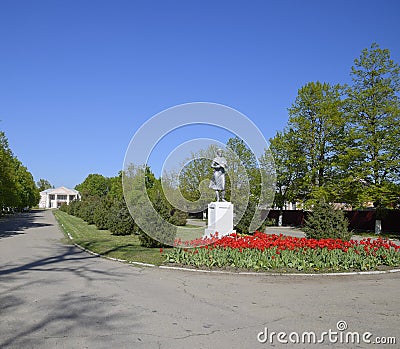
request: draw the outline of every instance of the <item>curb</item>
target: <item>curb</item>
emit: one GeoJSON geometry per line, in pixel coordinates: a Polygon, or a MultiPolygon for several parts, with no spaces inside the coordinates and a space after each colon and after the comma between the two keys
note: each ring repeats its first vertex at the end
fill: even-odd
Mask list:
{"type": "Polygon", "coordinates": [[[164,266],[159,266],[158,269],[170,269],[175,270],[195,272],[206,273],[224,274],[239,275],[262,276],[310,276],[314,277],[323,276],[335,276],[368,275],[387,274],[400,272],[400,269],[393,269],[381,271],[371,271],[349,272],[327,273],[285,273],[251,272],[234,272],[219,270],[213,270],[195,269],[182,267],[164,266]]]}
{"type": "MultiPolygon", "coordinates": [[[[92,255],[98,257],[114,261],[126,263],[140,266],[151,267],[157,267],[156,265],[148,263],[146,263],[131,261],[106,256],[92,251],[87,249],[84,247],[78,244],[73,241],[74,240],[70,233],[64,230],[75,247],[79,248],[79,249],[92,255]]],[[[61,223],[62,228],[64,229],[64,227],[61,223]]]]}
{"type": "Polygon", "coordinates": [[[158,266],[153,264],[131,261],[110,257],[94,252],[83,247],[73,241],[74,240],[70,233],[64,230],[63,224],[60,224],[70,240],[72,241],[73,245],[81,250],[98,257],[110,260],[139,266],[170,270],[185,271],[203,273],[218,274],[235,275],[258,276],[299,276],[303,277],[334,276],[344,276],[367,275],[376,275],[396,273],[400,272],[400,269],[394,269],[379,271],[371,271],[349,272],[327,273],[285,273],[251,272],[234,272],[219,270],[211,270],[188,268],[183,267],[165,266],[164,265],[158,266]]]}

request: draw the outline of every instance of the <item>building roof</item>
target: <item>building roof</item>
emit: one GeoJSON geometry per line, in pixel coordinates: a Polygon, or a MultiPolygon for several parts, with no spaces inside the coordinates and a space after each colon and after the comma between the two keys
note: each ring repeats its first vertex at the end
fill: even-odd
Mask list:
{"type": "Polygon", "coordinates": [[[41,193],[46,194],[50,194],[67,195],[75,195],[80,193],[78,191],[74,189],[70,189],[63,186],[60,187],[56,188],[52,188],[42,191],[41,193]]]}

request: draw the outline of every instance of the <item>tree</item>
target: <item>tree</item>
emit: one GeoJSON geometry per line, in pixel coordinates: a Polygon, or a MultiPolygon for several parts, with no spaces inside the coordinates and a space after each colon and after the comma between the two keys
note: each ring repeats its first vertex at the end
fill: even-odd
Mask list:
{"type": "Polygon", "coordinates": [[[250,191],[250,196],[256,199],[260,197],[260,189],[261,179],[256,157],[243,140],[236,136],[228,139],[226,146],[231,152],[226,153],[230,175],[228,185],[232,186],[232,190],[246,184],[242,183],[243,170],[243,166],[246,173],[249,184],[248,184],[250,191]]]}
{"type": "Polygon", "coordinates": [[[38,187],[39,192],[43,191],[47,189],[54,188],[48,180],[44,179],[38,179],[40,180],[36,183],[37,189],[38,187]]]}
{"type": "Polygon", "coordinates": [[[306,171],[304,150],[301,143],[297,141],[295,133],[293,129],[289,129],[282,132],[278,131],[274,138],[270,138],[270,150],[274,160],[276,175],[276,193],[274,199],[274,206],[275,206],[282,210],[285,202],[290,201],[288,202],[304,199],[302,188],[302,179],[304,178],[306,171]]]}
{"type": "Polygon", "coordinates": [[[314,205],[313,210],[306,219],[304,230],[307,238],[316,239],[325,239],[329,238],[334,239],[349,240],[353,233],[348,231],[349,223],[345,215],[344,211],[335,209],[332,205],[321,202],[314,205]]]}
{"type": "Polygon", "coordinates": [[[0,131],[0,209],[9,208],[21,210],[38,204],[40,197],[31,173],[27,169],[13,154],[9,147],[7,139],[4,132],[0,131]]]}
{"type": "Polygon", "coordinates": [[[105,196],[109,192],[111,185],[110,179],[99,174],[89,174],[83,182],[75,187],[81,194],[83,198],[94,196],[101,197],[105,196]]]}
{"type": "MultiPolygon", "coordinates": [[[[282,155],[286,157],[277,161],[279,166],[287,166],[294,167],[287,162],[292,161],[296,170],[290,175],[301,173],[303,177],[299,180],[298,176],[296,175],[296,187],[292,194],[293,198],[308,204],[312,204],[321,200],[332,201],[339,199],[341,194],[337,190],[337,183],[338,179],[336,168],[338,164],[340,146],[344,141],[345,119],[343,113],[343,88],[339,85],[331,85],[327,83],[311,82],[300,88],[295,101],[289,110],[289,121],[284,134],[279,134],[272,142],[277,151],[287,152],[281,154],[275,153],[278,157],[282,155]]],[[[289,178],[288,183],[292,182],[293,178],[289,178]]]]}
{"type": "Polygon", "coordinates": [[[0,131],[0,190],[0,210],[6,207],[14,207],[14,204],[17,200],[14,182],[15,178],[15,174],[13,168],[13,155],[11,149],[9,148],[8,141],[4,133],[5,132],[0,131]]]}
{"type": "MultiPolygon", "coordinates": [[[[264,203],[265,199],[260,202],[261,192],[262,173],[256,157],[243,140],[238,137],[234,137],[227,140],[224,156],[227,160],[226,173],[226,199],[235,202],[235,219],[234,223],[238,231],[247,233],[251,230],[257,229],[261,220],[260,203],[264,203]]],[[[216,157],[217,145],[212,144],[207,148],[191,154],[191,156],[183,165],[179,175],[178,185],[175,185],[173,179],[166,180],[163,175],[163,184],[168,182],[168,197],[174,194],[174,187],[177,186],[185,199],[194,203],[193,205],[186,203],[188,212],[197,212],[207,206],[209,202],[215,200],[215,195],[213,190],[209,189],[209,184],[213,174],[213,170],[211,166],[211,160],[216,157]]],[[[174,174],[168,174],[168,177],[174,177],[174,174]]],[[[176,197],[180,196],[175,194],[176,197]]]]}
{"type": "Polygon", "coordinates": [[[17,200],[15,206],[20,210],[27,207],[31,207],[37,205],[40,199],[39,191],[36,186],[32,175],[22,163],[16,158],[13,159],[15,170],[15,183],[14,183],[16,190],[17,195],[17,200]]]}
{"type": "Polygon", "coordinates": [[[110,213],[108,219],[108,228],[112,234],[117,235],[129,235],[135,232],[135,224],[133,219],[130,214],[125,202],[122,198],[121,200],[116,200],[113,204],[110,209],[110,213]]]}
{"type": "MultiPolygon", "coordinates": [[[[112,199],[108,197],[104,197],[100,199],[93,212],[93,221],[96,226],[99,230],[104,230],[109,229],[110,225],[111,210],[113,206],[117,200],[112,200],[112,199]]],[[[122,200],[123,199],[119,199],[118,201],[122,200]]]]}
{"type": "Polygon", "coordinates": [[[227,192],[231,194],[229,197],[236,198],[235,207],[235,215],[241,215],[240,221],[235,222],[236,230],[241,233],[251,233],[260,227],[254,216],[258,216],[259,201],[261,194],[261,175],[260,168],[257,162],[257,158],[252,151],[243,140],[236,136],[227,140],[227,150],[226,154],[228,165],[229,179],[227,182],[227,192]]]}
{"type": "Polygon", "coordinates": [[[113,199],[120,200],[124,199],[123,198],[122,178],[122,172],[121,170],[117,176],[109,178],[110,189],[107,195],[109,197],[113,199]]]}
{"type": "MultiPolygon", "coordinates": [[[[217,147],[212,145],[206,149],[203,149],[195,153],[192,153],[189,159],[187,159],[185,164],[182,164],[182,169],[178,175],[178,186],[184,198],[193,202],[198,201],[201,197],[202,191],[208,192],[205,198],[203,196],[203,205],[209,202],[214,194],[208,187],[209,182],[212,177],[213,170],[210,165],[210,159],[214,158],[217,147]]],[[[172,177],[176,175],[172,173],[172,177]]]]}
{"type": "Polygon", "coordinates": [[[135,225],[138,227],[139,239],[142,245],[148,247],[156,247],[164,244],[173,245],[175,239],[177,227],[169,223],[171,216],[171,207],[166,199],[161,186],[161,180],[156,178],[148,166],[131,164],[123,173],[124,196],[130,212],[133,217],[135,225]]]}
{"type": "Polygon", "coordinates": [[[380,205],[386,206],[392,203],[398,194],[398,186],[400,178],[400,111],[399,94],[400,88],[399,65],[392,60],[388,49],[382,49],[374,42],[369,49],[364,49],[359,58],[355,59],[351,72],[353,85],[347,89],[348,97],[348,110],[351,121],[351,126],[350,130],[352,143],[351,152],[347,154],[348,167],[355,181],[365,185],[359,186],[360,190],[358,200],[360,204],[367,201],[372,201],[380,205]],[[393,182],[397,189],[393,193],[393,182]]]}

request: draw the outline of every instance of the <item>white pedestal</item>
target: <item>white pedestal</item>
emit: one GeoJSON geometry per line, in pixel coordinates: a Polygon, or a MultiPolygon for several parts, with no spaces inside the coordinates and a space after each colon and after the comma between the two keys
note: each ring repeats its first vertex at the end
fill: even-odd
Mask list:
{"type": "Polygon", "coordinates": [[[229,202],[213,202],[208,205],[208,226],[205,230],[203,237],[209,237],[217,232],[218,232],[218,238],[235,232],[233,229],[233,204],[229,202]]]}

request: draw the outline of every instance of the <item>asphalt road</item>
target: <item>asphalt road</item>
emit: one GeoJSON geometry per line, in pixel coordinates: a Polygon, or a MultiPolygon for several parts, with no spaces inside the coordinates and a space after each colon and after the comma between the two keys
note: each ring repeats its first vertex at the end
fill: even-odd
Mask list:
{"type": "MultiPolygon", "coordinates": [[[[342,332],[372,332],[371,342],[377,337],[397,337],[397,345],[382,345],[383,348],[400,348],[400,304],[399,300],[400,273],[377,275],[335,276],[258,276],[205,273],[136,267],[95,257],[62,242],[63,237],[51,211],[37,211],[0,221],[0,348],[218,348],[316,348],[333,346],[326,334],[321,344],[293,344],[297,337],[290,332],[296,332],[301,337],[303,331],[315,332],[318,337],[325,331],[338,331],[336,325],[339,320],[346,321],[348,328],[342,332]],[[271,332],[286,332],[288,344],[280,344],[275,335],[272,342],[260,343],[256,336],[266,328],[271,332]]],[[[380,348],[378,344],[339,344],[344,341],[338,338],[335,348],[380,348]]],[[[265,336],[261,334],[259,339],[264,340],[265,336]]]]}

